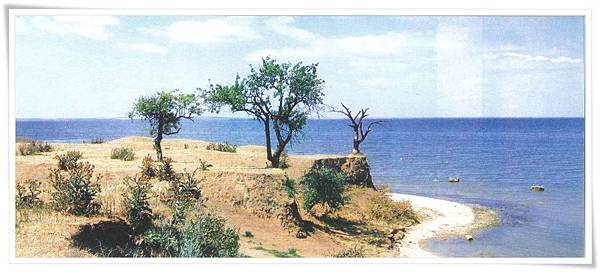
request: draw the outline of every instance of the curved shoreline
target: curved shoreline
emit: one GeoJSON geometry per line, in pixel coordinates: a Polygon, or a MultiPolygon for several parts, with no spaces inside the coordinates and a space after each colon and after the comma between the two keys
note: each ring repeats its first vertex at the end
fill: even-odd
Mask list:
{"type": "Polygon", "coordinates": [[[421,245],[423,241],[432,238],[467,234],[487,224],[481,224],[476,221],[476,214],[473,208],[467,205],[456,202],[414,195],[391,193],[391,198],[396,201],[401,201],[406,200],[410,201],[414,209],[424,218],[420,224],[409,229],[401,244],[398,257],[429,258],[444,257],[432,253],[423,249],[421,245]]]}

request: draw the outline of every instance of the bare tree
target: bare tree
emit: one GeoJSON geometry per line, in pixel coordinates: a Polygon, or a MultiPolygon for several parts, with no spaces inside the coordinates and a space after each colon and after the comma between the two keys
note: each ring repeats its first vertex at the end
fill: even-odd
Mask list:
{"type": "Polygon", "coordinates": [[[382,121],[376,121],[370,122],[367,126],[366,130],[363,129],[363,124],[364,118],[368,116],[368,112],[369,108],[362,108],[355,114],[346,106],[341,102],[342,109],[333,108],[332,111],[340,113],[344,115],[350,119],[351,123],[349,126],[353,129],[355,134],[353,142],[353,154],[360,154],[360,144],[366,139],[368,135],[372,130],[373,126],[382,123],[382,121]]]}

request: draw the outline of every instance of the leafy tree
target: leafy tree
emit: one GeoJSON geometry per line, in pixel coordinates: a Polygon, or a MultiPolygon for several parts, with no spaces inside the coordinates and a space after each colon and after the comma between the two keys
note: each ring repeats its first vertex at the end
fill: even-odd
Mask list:
{"type": "Polygon", "coordinates": [[[325,167],[319,167],[321,168],[314,169],[304,175],[300,181],[300,184],[304,186],[303,201],[303,208],[309,212],[316,204],[320,204],[325,210],[324,214],[326,214],[333,210],[336,210],[340,208],[348,202],[348,198],[344,195],[345,189],[344,185],[347,183],[348,177],[342,172],[325,167]]]}
{"type": "Polygon", "coordinates": [[[200,103],[196,94],[184,94],[178,93],[178,89],[173,91],[166,91],[158,92],[152,96],[142,96],[135,101],[133,109],[129,114],[129,118],[133,119],[139,117],[143,120],[148,122],[150,126],[149,132],[154,138],[154,146],[157,153],[157,157],[158,161],[162,161],[163,157],[161,143],[164,135],[173,135],[178,133],[181,128],[181,120],[184,119],[192,120],[193,115],[199,115],[203,113],[200,103]]]}
{"type": "Polygon", "coordinates": [[[267,150],[267,158],[271,163],[271,167],[279,167],[280,158],[288,143],[299,136],[299,132],[305,127],[309,114],[313,112],[319,113],[323,104],[322,86],[324,81],[317,76],[317,64],[304,65],[300,62],[293,65],[289,63],[279,63],[273,59],[267,57],[262,59],[262,65],[257,68],[250,66],[250,73],[244,80],[237,76],[234,84],[228,86],[224,85],[210,85],[208,90],[200,90],[205,101],[213,112],[219,112],[221,107],[227,105],[232,112],[245,112],[262,123],[265,133],[265,143],[267,150]],[[271,135],[272,131],[277,141],[276,151],[272,151],[271,135]]]}
{"type": "Polygon", "coordinates": [[[382,121],[378,121],[370,122],[367,126],[366,132],[363,128],[363,122],[364,118],[368,116],[367,111],[370,109],[366,108],[361,109],[354,115],[351,110],[345,105],[341,102],[342,109],[332,109],[332,111],[340,113],[344,115],[350,119],[351,123],[349,126],[353,129],[355,135],[353,142],[353,154],[360,154],[360,144],[367,138],[368,134],[372,131],[372,126],[382,123],[382,121]]]}

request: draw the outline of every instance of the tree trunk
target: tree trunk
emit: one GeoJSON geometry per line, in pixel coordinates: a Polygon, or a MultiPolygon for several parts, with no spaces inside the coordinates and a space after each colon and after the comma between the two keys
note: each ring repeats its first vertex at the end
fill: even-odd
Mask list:
{"type": "Polygon", "coordinates": [[[271,144],[270,129],[270,123],[268,118],[262,123],[264,123],[265,135],[265,141],[267,152],[267,160],[271,162],[272,165],[273,163],[272,148],[271,144]]]}
{"type": "Polygon", "coordinates": [[[278,168],[280,164],[280,161],[281,155],[283,152],[284,146],[278,145],[278,147],[276,151],[273,155],[271,161],[271,167],[274,168],[278,168]]]}
{"type": "Polygon", "coordinates": [[[162,161],[163,160],[163,156],[162,152],[161,143],[163,137],[162,132],[158,132],[154,142],[154,146],[157,153],[157,159],[158,161],[162,161]]]}
{"type": "Polygon", "coordinates": [[[359,154],[360,152],[360,142],[358,140],[354,139],[353,144],[353,150],[352,154],[359,154]]]}

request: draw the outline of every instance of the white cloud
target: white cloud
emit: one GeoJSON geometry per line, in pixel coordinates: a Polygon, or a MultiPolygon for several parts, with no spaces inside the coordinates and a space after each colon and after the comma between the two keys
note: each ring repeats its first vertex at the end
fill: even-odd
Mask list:
{"type": "Polygon", "coordinates": [[[168,50],[167,49],[166,47],[165,47],[150,43],[118,43],[118,45],[124,48],[134,51],[138,51],[148,53],[162,54],[166,54],[168,50]]]}
{"type": "Polygon", "coordinates": [[[552,57],[540,55],[533,55],[511,52],[507,52],[498,55],[494,54],[485,54],[482,56],[486,59],[494,60],[499,59],[506,59],[506,58],[519,60],[531,62],[548,62],[557,64],[561,64],[565,63],[572,64],[581,63],[581,59],[577,58],[573,58],[564,56],[552,57]]]}
{"type": "Polygon", "coordinates": [[[170,39],[175,41],[202,44],[237,42],[256,39],[260,36],[251,26],[249,20],[241,20],[231,19],[226,19],[192,20],[175,22],[168,27],[167,34],[170,39]]]}
{"type": "Polygon", "coordinates": [[[88,38],[96,40],[106,40],[110,38],[110,32],[108,29],[109,26],[113,26],[119,24],[118,18],[111,16],[55,16],[51,17],[45,16],[35,16],[30,18],[28,25],[48,33],[59,34],[76,34],[88,38]]]}
{"type": "Polygon", "coordinates": [[[289,37],[298,40],[302,41],[307,42],[315,40],[319,38],[319,36],[309,31],[297,27],[291,26],[295,21],[293,17],[282,16],[284,17],[274,17],[269,19],[265,21],[266,26],[271,30],[281,35],[289,37]]]}

